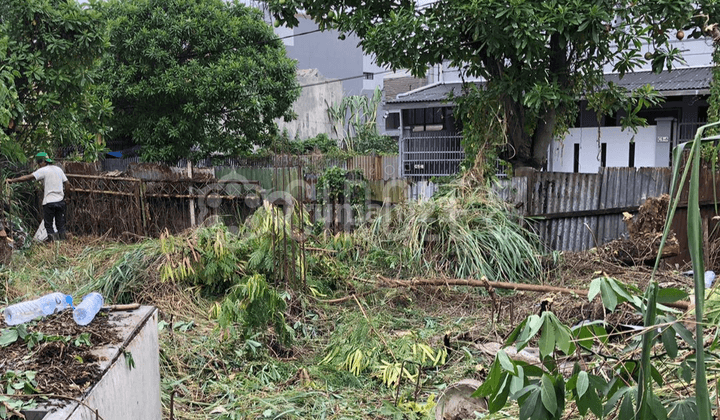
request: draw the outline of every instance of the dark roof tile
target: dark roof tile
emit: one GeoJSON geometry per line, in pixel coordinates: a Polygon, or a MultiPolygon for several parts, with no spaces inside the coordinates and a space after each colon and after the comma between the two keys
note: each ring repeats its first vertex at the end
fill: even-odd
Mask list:
{"type": "MultiPolygon", "coordinates": [[[[675,91],[700,90],[708,91],[712,77],[712,67],[697,67],[695,68],[679,68],[668,72],[654,73],[650,71],[640,71],[626,74],[621,80],[617,74],[607,74],[605,77],[607,81],[611,81],[631,90],[636,89],[647,84],[653,85],[660,93],[675,91]]],[[[462,82],[451,82],[442,84],[430,85],[412,92],[401,94],[394,98],[386,100],[388,104],[420,102],[440,102],[448,100],[448,92],[453,91],[454,95],[460,95],[462,82]]]]}

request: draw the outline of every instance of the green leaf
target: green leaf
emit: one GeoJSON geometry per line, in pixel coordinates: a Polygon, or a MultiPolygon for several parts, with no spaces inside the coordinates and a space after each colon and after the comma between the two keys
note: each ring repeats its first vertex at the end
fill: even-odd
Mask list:
{"type": "Polygon", "coordinates": [[[691,332],[681,323],[675,321],[671,326],[674,331],[691,347],[695,347],[695,340],[691,332]]]}
{"type": "Polygon", "coordinates": [[[601,293],[603,304],[608,310],[613,311],[616,307],[618,303],[617,295],[611,286],[607,282],[603,281],[600,286],[601,293]]]}
{"type": "Polygon", "coordinates": [[[525,382],[525,378],[524,371],[522,366],[516,366],[517,370],[517,375],[511,378],[510,389],[510,395],[515,394],[524,388],[525,382]]]}
{"type": "Polygon", "coordinates": [[[692,380],[693,370],[688,364],[687,361],[683,361],[678,368],[677,372],[679,377],[688,384],[690,384],[692,380]]]}
{"type": "Polygon", "coordinates": [[[525,318],[509,335],[505,341],[504,346],[507,346],[513,343],[517,340],[519,335],[521,331],[523,331],[528,321],[528,318],[525,318]]]}
{"type": "Polygon", "coordinates": [[[536,385],[532,385],[524,389],[526,397],[522,398],[518,397],[518,401],[520,408],[519,417],[521,420],[532,419],[538,407],[543,407],[540,401],[540,388],[536,385]]]}
{"type": "Polygon", "coordinates": [[[575,349],[575,346],[572,340],[571,334],[568,328],[564,325],[556,318],[554,318],[553,323],[555,328],[556,338],[556,345],[564,354],[569,355],[573,353],[575,349]]]}
{"type": "Polygon", "coordinates": [[[593,280],[592,281],[589,287],[588,294],[588,300],[591,301],[595,298],[600,291],[600,287],[602,280],[602,278],[597,278],[593,280]]]}
{"type": "Polygon", "coordinates": [[[625,394],[618,413],[618,420],[630,420],[634,419],[634,408],[631,393],[627,392],[625,394]]]}
{"type": "Polygon", "coordinates": [[[542,359],[552,354],[555,346],[555,329],[553,324],[549,317],[544,317],[544,326],[542,330],[540,339],[538,343],[540,354],[542,359]]]}
{"type": "Polygon", "coordinates": [[[497,359],[500,363],[501,367],[505,370],[515,375],[518,373],[514,363],[511,361],[504,350],[500,349],[497,354],[497,359]]]}
{"type": "Polygon", "coordinates": [[[663,288],[658,291],[657,303],[670,303],[682,300],[687,298],[688,294],[680,289],[672,288],[663,288]]]}
{"type": "Polygon", "coordinates": [[[17,341],[18,337],[18,333],[17,330],[13,329],[9,329],[7,330],[3,330],[3,333],[1,337],[0,335],[0,347],[5,347],[17,341]]]}
{"type": "Polygon", "coordinates": [[[626,395],[632,392],[632,388],[628,387],[624,387],[617,390],[613,392],[613,384],[617,384],[621,383],[616,376],[610,383],[609,389],[607,393],[609,397],[606,402],[603,413],[606,417],[610,412],[614,410],[619,401],[626,395]]]}
{"type": "Polygon", "coordinates": [[[667,411],[661,402],[656,395],[650,393],[649,404],[650,410],[656,420],[667,420],[667,411]]]}
{"type": "Polygon", "coordinates": [[[607,343],[609,339],[609,335],[607,331],[604,326],[600,325],[594,325],[593,328],[594,334],[603,344],[607,343]]]}
{"type": "Polygon", "coordinates": [[[474,397],[487,397],[493,393],[497,392],[500,384],[500,380],[503,373],[501,370],[500,364],[496,356],[496,360],[494,361],[486,378],[482,385],[471,395],[474,397]]]}
{"type": "Polygon", "coordinates": [[[664,379],[663,377],[654,365],[651,365],[651,376],[658,386],[663,386],[664,384],[664,379]]]}
{"type": "Polygon", "coordinates": [[[666,327],[661,334],[661,338],[666,351],[669,357],[673,359],[677,357],[678,351],[678,347],[675,335],[675,330],[670,327],[666,327]]]}
{"type": "Polygon", "coordinates": [[[588,348],[592,348],[593,343],[594,341],[594,337],[589,326],[583,325],[573,330],[573,336],[577,344],[582,347],[588,348]]]}
{"type": "Polygon", "coordinates": [[[698,418],[697,405],[696,407],[695,399],[692,397],[687,399],[676,402],[672,407],[669,414],[669,420],[679,420],[694,419],[698,418]]]}
{"type": "Polygon", "coordinates": [[[580,398],[585,394],[588,389],[589,385],[589,379],[588,375],[586,371],[580,371],[577,378],[577,382],[576,387],[577,393],[580,398]]]}
{"type": "Polygon", "coordinates": [[[503,408],[506,404],[510,389],[510,377],[512,376],[507,373],[503,373],[503,376],[501,380],[501,384],[498,392],[495,393],[488,396],[488,410],[492,413],[496,412],[503,408]]]}
{"type": "Polygon", "coordinates": [[[553,382],[551,378],[547,374],[542,376],[541,383],[541,396],[543,405],[552,415],[558,410],[557,403],[557,397],[555,391],[553,382]]]}

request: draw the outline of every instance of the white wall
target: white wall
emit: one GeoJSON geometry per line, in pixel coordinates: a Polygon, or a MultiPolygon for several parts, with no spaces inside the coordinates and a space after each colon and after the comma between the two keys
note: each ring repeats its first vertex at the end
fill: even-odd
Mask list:
{"type": "Polygon", "coordinates": [[[301,95],[293,104],[293,110],[297,115],[297,119],[288,123],[280,119],[276,119],[280,132],[287,130],[291,140],[296,138],[303,139],[313,137],[321,133],[325,133],[331,138],[337,138],[332,129],[332,125],[327,114],[328,104],[333,105],[341,101],[344,95],[342,83],[322,83],[332,79],[326,77],[316,69],[297,71],[297,80],[301,86],[312,85],[302,89],[301,95]]]}
{"type": "Polygon", "coordinates": [[[579,157],[579,173],[597,173],[601,162],[600,143],[607,143],[606,167],[627,167],[629,159],[629,143],[634,136],[635,144],[635,167],[656,167],[655,151],[657,138],[656,126],[640,127],[636,133],[628,129],[623,131],[620,127],[602,127],[598,141],[598,127],[582,128],[572,128],[563,140],[556,140],[551,144],[548,159],[548,171],[555,172],[573,172],[574,156],[574,144],[580,144],[579,157]]]}

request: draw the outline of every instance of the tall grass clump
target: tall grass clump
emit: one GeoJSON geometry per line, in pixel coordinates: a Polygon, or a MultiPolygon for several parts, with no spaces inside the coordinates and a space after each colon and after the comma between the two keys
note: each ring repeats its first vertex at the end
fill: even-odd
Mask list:
{"type": "Polygon", "coordinates": [[[112,247],[120,256],[109,269],[99,276],[93,281],[82,286],[76,293],[79,297],[94,291],[99,292],[110,302],[121,304],[134,302],[137,294],[148,283],[150,266],[154,264],[160,256],[160,247],[157,241],[151,240],[127,246],[118,246],[112,247]]]}
{"type": "Polygon", "coordinates": [[[356,237],[363,241],[369,253],[380,259],[402,261],[407,275],[441,275],[462,278],[478,278],[484,276],[493,281],[538,282],[542,272],[541,259],[542,247],[538,236],[522,226],[519,219],[489,187],[460,179],[449,184],[444,192],[434,195],[429,201],[413,202],[398,206],[390,212],[376,218],[372,224],[360,231],[356,237]]]}

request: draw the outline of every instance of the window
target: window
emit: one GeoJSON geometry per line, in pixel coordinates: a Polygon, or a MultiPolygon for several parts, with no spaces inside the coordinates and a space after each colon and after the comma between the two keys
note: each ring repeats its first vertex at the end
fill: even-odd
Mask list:
{"type": "Polygon", "coordinates": [[[629,143],[629,152],[628,167],[632,167],[631,168],[635,167],[635,145],[636,143],[634,141],[629,143]]]}
{"type": "Polygon", "coordinates": [[[394,130],[399,128],[400,126],[400,114],[398,113],[392,112],[394,113],[390,113],[386,116],[385,123],[385,129],[388,130],[394,130]]]}
{"type": "Polygon", "coordinates": [[[575,145],[574,143],[574,149],[573,172],[578,174],[579,170],[579,164],[580,160],[579,156],[580,150],[580,144],[576,143],[575,145]]]}
{"type": "Polygon", "coordinates": [[[364,72],[363,75],[365,80],[373,80],[374,78],[374,73],[370,72],[364,72]]]}
{"type": "Polygon", "coordinates": [[[606,168],[607,148],[607,143],[601,143],[601,162],[600,166],[604,168],[605,166],[606,168]]]}
{"type": "Polygon", "coordinates": [[[436,131],[448,129],[448,126],[452,127],[452,109],[448,107],[438,107],[434,108],[421,108],[417,109],[403,110],[403,124],[407,127],[412,127],[412,131],[436,131]]]}

